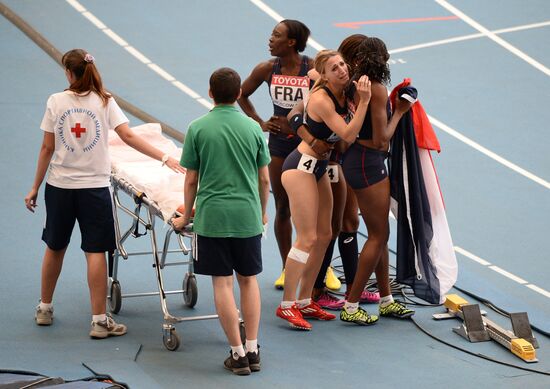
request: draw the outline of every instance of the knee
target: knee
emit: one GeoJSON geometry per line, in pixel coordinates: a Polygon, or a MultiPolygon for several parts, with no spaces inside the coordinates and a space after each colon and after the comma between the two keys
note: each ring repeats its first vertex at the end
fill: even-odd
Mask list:
{"type": "Polygon", "coordinates": [[[243,276],[237,273],[236,276],[238,283],[241,288],[246,288],[254,286],[256,283],[256,276],[243,276]]]}
{"type": "Polygon", "coordinates": [[[317,243],[328,244],[328,241],[329,243],[331,239],[335,239],[335,237],[333,237],[333,234],[331,229],[328,229],[328,230],[320,232],[317,235],[317,243]]]}
{"type": "Polygon", "coordinates": [[[297,239],[295,246],[299,247],[301,251],[302,250],[309,253],[312,250],[313,246],[317,244],[318,240],[318,235],[314,232],[310,233],[304,234],[297,239]]]}
{"type": "Polygon", "coordinates": [[[354,232],[358,230],[359,228],[359,218],[358,214],[354,214],[352,215],[347,215],[345,216],[341,227],[342,231],[349,232],[354,232]]]}
{"type": "Polygon", "coordinates": [[[369,233],[368,239],[371,243],[375,245],[378,251],[382,251],[387,245],[387,244],[389,237],[389,231],[381,231],[383,232],[375,233],[369,233]]]}
{"type": "Polygon", "coordinates": [[[213,276],[212,278],[212,282],[214,289],[219,290],[227,290],[231,289],[232,292],[233,288],[233,276],[213,276]]]}
{"type": "Polygon", "coordinates": [[[279,219],[289,219],[291,215],[290,213],[290,209],[288,201],[277,201],[275,205],[276,207],[276,218],[279,219]]]}
{"type": "Polygon", "coordinates": [[[342,230],[342,223],[340,220],[336,221],[333,220],[331,228],[331,234],[330,234],[332,239],[336,239],[342,230]]]}

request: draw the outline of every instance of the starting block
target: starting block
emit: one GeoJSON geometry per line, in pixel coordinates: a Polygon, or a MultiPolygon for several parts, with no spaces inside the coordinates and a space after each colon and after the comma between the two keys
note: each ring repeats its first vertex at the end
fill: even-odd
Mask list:
{"type": "Polygon", "coordinates": [[[433,314],[433,318],[437,320],[441,320],[453,318],[460,318],[463,322],[459,327],[453,328],[453,332],[457,333],[471,342],[477,342],[493,340],[507,348],[515,355],[528,363],[537,362],[535,349],[540,347],[532,332],[527,314],[526,312],[514,313],[510,315],[513,331],[507,330],[485,317],[486,312],[481,311],[478,304],[470,304],[460,296],[456,295],[447,295],[446,300],[444,304],[448,311],[444,313],[433,314]]]}

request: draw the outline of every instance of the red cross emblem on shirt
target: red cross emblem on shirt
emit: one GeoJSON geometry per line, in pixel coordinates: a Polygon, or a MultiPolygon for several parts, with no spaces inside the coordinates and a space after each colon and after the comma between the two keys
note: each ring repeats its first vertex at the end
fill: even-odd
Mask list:
{"type": "Polygon", "coordinates": [[[76,137],[77,138],[81,138],[81,133],[86,132],[86,128],[82,127],[80,127],[81,125],[80,123],[76,123],[75,127],[71,128],[71,132],[75,133],[76,137]]]}

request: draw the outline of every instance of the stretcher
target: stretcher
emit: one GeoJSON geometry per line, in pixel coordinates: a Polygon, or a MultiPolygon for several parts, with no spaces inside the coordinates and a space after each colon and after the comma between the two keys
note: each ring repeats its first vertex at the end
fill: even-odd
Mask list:
{"type": "MultiPolygon", "coordinates": [[[[185,175],[174,172],[160,163],[138,152],[125,144],[114,131],[110,131],[109,144],[111,163],[111,177],[116,239],[116,250],[108,255],[109,279],[108,300],[110,311],[116,314],[120,311],[123,298],[160,295],[160,303],[164,319],[162,326],[163,342],[167,349],[173,351],[179,348],[181,340],[173,324],[185,321],[216,319],[218,315],[180,317],[170,314],[165,296],[173,294],[183,295],[183,301],[186,306],[191,308],[195,306],[198,296],[197,280],[193,272],[193,254],[192,235],[191,231],[175,232],[169,220],[178,212],[182,212],[184,204],[183,190],[185,175]],[[118,264],[121,256],[126,261],[129,257],[151,255],[159,291],[128,294],[122,294],[121,282],[118,278],[118,264]],[[167,266],[188,265],[180,290],[165,291],[162,273],[167,266]],[[126,247],[127,239],[131,236],[138,238],[149,234],[152,250],[143,252],[127,252],[126,247]],[[161,229],[166,230],[161,248],[158,243],[155,222],[158,218],[163,224],[161,229]],[[119,216],[122,212],[130,217],[130,225],[126,230],[122,230],[119,216]],[[120,200],[125,193],[133,200],[133,209],[120,200]],[[167,258],[170,253],[187,259],[168,263],[167,258]],[[175,235],[178,246],[175,250],[169,243],[175,235]]],[[[159,149],[179,160],[182,151],[172,141],[164,137],[159,124],[146,124],[132,128],[134,132],[159,149]]]]}

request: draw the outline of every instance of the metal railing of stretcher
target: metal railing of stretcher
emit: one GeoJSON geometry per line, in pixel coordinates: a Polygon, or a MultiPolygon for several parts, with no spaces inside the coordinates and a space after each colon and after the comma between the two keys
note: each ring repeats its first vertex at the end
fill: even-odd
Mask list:
{"type": "MultiPolygon", "coordinates": [[[[175,232],[169,220],[165,220],[162,212],[157,203],[147,198],[146,194],[138,190],[124,178],[112,173],[111,180],[113,191],[113,197],[116,241],[116,250],[108,254],[109,274],[109,287],[108,300],[110,311],[115,314],[120,311],[122,304],[122,298],[160,295],[160,303],[164,318],[162,329],[164,346],[171,351],[177,350],[181,343],[181,338],[176,331],[174,324],[185,321],[216,319],[218,315],[211,315],[187,317],[180,317],[170,314],[167,307],[166,296],[172,294],[183,294],[184,305],[191,308],[195,306],[198,296],[198,290],[196,278],[193,272],[193,250],[192,235],[191,231],[175,232]],[[143,255],[152,255],[158,287],[158,292],[122,294],[120,283],[117,277],[118,273],[118,261],[120,257],[126,260],[131,256],[140,256],[143,255]],[[166,266],[188,265],[188,270],[184,277],[181,290],[164,291],[162,271],[166,266]],[[151,242],[151,251],[128,253],[123,244],[129,236],[137,237],[149,234],[151,242]],[[168,228],[164,240],[162,250],[158,250],[155,222],[156,216],[168,224],[168,228]],[[122,234],[118,216],[119,209],[132,218],[131,226],[122,234]],[[121,203],[119,196],[120,189],[133,199],[135,206],[132,210],[121,203]],[[180,253],[188,257],[188,261],[166,262],[167,255],[171,253],[180,253]],[[176,235],[180,250],[169,250],[171,236],[176,235]],[[140,226],[144,227],[146,232],[141,234],[137,231],[140,226]],[[190,248],[186,245],[184,239],[190,239],[190,248]],[[142,209],[146,218],[141,217],[142,209]]],[[[244,328],[241,324],[241,333],[244,328]]]]}

